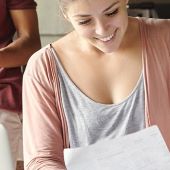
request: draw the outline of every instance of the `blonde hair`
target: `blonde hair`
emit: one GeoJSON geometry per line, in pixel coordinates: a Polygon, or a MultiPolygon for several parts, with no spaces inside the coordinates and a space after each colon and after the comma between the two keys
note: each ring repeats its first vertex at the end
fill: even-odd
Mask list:
{"type": "Polygon", "coordinates": [[[68,5],[72,2],[76,0],[58,0],[59,2],[59,6],[61,10],[64,14],[66,14],[68,5]]]}

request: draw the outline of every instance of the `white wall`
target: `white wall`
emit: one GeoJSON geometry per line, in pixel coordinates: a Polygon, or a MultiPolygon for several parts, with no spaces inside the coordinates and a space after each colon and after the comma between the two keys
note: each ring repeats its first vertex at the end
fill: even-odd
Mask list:
{"type": "Polygon", "coordinates": [[[65,33],[69,32],[72,28],[71,26],[63,17],[58,6],[58,1],[56,0],[36,0],[37,4],[37,10],[39,22],[39,26],[41,39],[42,45],[43,46],[52,42],[64,35],[65,33]]]}

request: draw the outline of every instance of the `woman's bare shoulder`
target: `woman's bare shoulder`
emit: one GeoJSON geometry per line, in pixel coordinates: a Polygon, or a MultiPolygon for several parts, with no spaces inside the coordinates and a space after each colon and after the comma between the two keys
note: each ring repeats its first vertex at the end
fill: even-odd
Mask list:
{"type": "Polygon", "coordinates": [[[52,44],[53,48],[57,51],[57,53],[61,54],[59,53],[63,54],[70,53],[74,51],[75,51],[77,45],[75,44],[79,44],[78,43],[74,35],[74,32],[70,32],[72,33],[69,33],[56,41],[53,43],[52,44]]]}

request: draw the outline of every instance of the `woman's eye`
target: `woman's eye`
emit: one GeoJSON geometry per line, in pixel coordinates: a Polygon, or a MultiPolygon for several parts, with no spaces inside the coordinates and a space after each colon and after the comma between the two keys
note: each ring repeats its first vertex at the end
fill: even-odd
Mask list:
{"type": "Polygon", "coordinates": [[[118,13],[119,10],[117,9],[112,12],[110,13],[105,14],[108,16],[113,16],[118,13]]]}
{"type": "Polygon", "coordinates": [[[89,20],[79,21],[79,23],[77,24],[81,25],[85,25],[89,23],[90,23],[91,19],[87,19],[89,20]]]}

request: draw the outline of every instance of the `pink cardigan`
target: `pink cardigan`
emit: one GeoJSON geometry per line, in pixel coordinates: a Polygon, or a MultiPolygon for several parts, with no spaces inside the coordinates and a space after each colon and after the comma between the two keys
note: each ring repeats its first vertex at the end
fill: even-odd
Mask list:
{"type": "MultiPolygon", "coordinates": [[[[56,67],[56,62],[53,54],[48,45],[33,55],[29,61],[24,75],[23,88],[23,121],[24,130],[23,128],[24,140],[24,156],[25,170],[61,170],[65,169],[63,157],[63,149],[69,146],[68,134],[66,121],[62,106],[58,77],[56,67]]],[[[145,87],[145,104],[146,126],[158,125],[170,150],[170,20],[139,19],[140,25],[140,29],[143,52],[144,81],[145,87]]]]}

